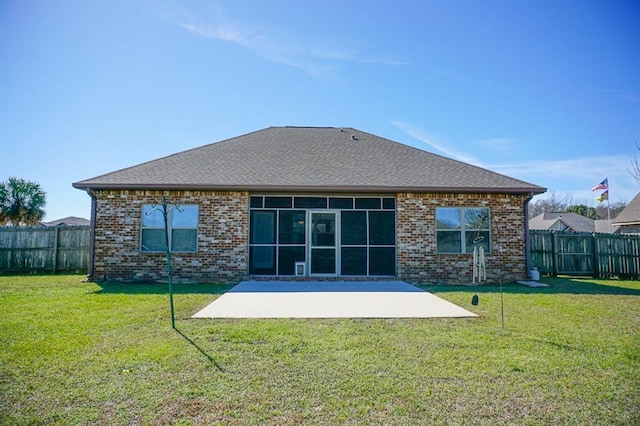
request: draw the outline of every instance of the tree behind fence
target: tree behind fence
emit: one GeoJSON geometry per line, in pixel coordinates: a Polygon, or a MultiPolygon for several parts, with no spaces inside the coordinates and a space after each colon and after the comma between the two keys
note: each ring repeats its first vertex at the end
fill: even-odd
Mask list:
{"type": "Polygon", "coordinates": [[[56,226],[54,227],[0,227],[0,273],[66,272],[86,272],[88,267],[90,226],[56,226]]]}
{"type": "Polygon", "coordinates": [[[629,235],[581,233],[552,231],[530,230],[530,241],[531,265],[544,274],[557,275],[581,275],[599,278],[629,278],[638,279],[640,275],[640,236],[629,235]]]}

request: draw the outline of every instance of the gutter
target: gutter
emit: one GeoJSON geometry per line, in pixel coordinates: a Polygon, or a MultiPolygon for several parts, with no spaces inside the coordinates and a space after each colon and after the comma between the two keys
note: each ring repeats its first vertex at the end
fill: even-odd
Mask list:
{"type": "Polygon", "coordinates": [[[408,186],[358,185],[329,185],[325,186],[309,185],[276,185],[254,184],[243,185],[233,184],[183,184],[151,183],[98,183],[79,182],[71,184],[77,189],[112,190],[192,190],[215,191],[279,192],[303,192],[312,193],[329,192],[340,193],[345,192],[378,193],[481,193],[530,194],[530,196],[546,192],[546,188],[516,187],[486,187],[482,188],[476,187],[442,187],[408,186]]]}
{"type": "Polygon", "coordinates": [[[525,231],[525,272],[527,277],[531,279],[531,262],[530,249],[531,245],[530,241],[529,224],[529,211],[528,206],[529,202],[534,198],[535,193],[531,192],[527,198],[525,199],[523,203],[525,231]]]}
{"type": "Polygon", "coordinates": [[[92,191],[90,187],[86,187],[88,188],[84,188],[91,199],[90,237],[89,240],[89,253],[87,273],[87,279],[90,283],[94,281],[94,271],[95,249],[95,239],[96,219],[96,215],[97,197],[92,191]]]}

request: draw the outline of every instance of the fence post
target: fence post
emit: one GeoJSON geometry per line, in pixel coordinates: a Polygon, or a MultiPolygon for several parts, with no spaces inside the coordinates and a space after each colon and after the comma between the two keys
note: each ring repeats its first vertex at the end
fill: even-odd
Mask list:
{"type": "Polygon", "coordinates": [[[592,237],[592,248],[593,274],[593,278],[599,278],[600,273],[599,262],[598,238],[597,234],[593,232],[592,237]]]}
{"type": "Polygon", "coordinates": [[[557,234],[555,231],[551,231],[552,239],[551,238],[552,252],[552,276],[557,276],[558,274],[558,262],[557,255],[558,257],[557,240],[557,234]]]}
{"type": "Polygon", "coordinates": [[[52,265],[53,273],[56,273],[57,269],[58,248],[59,244],[59,225],[54,226],[54,241],[53,250],[52,257],[53,255],[52,265]]]}

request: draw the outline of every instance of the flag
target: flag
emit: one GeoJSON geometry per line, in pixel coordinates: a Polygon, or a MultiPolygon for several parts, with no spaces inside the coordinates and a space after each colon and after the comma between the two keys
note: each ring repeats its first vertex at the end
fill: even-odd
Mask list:
{"type": "Polygon", "coordinates": [[[605,178],[604,180],[597,185],[592,188],[592,191],[595,191],[603,189],[608,189],[608,178],[605,178]]]}
{"type": "Polygon", "coordinates": [[[605,190],[596,200],[600,203],[604,201],[604,200],[608,200],[608,190],[605,190]]]}

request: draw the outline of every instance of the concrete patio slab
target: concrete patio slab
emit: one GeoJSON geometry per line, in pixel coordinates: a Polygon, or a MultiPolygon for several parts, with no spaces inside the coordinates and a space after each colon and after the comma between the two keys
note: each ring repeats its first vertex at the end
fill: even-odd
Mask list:
{"type": "Polygon", "coordinates": [[[474,313],[402,281],[376,281],[356,282],[312,281],[244,281],[195,314],[191,318],[422,318],[445,317],[477,317],[474,313]]]}

